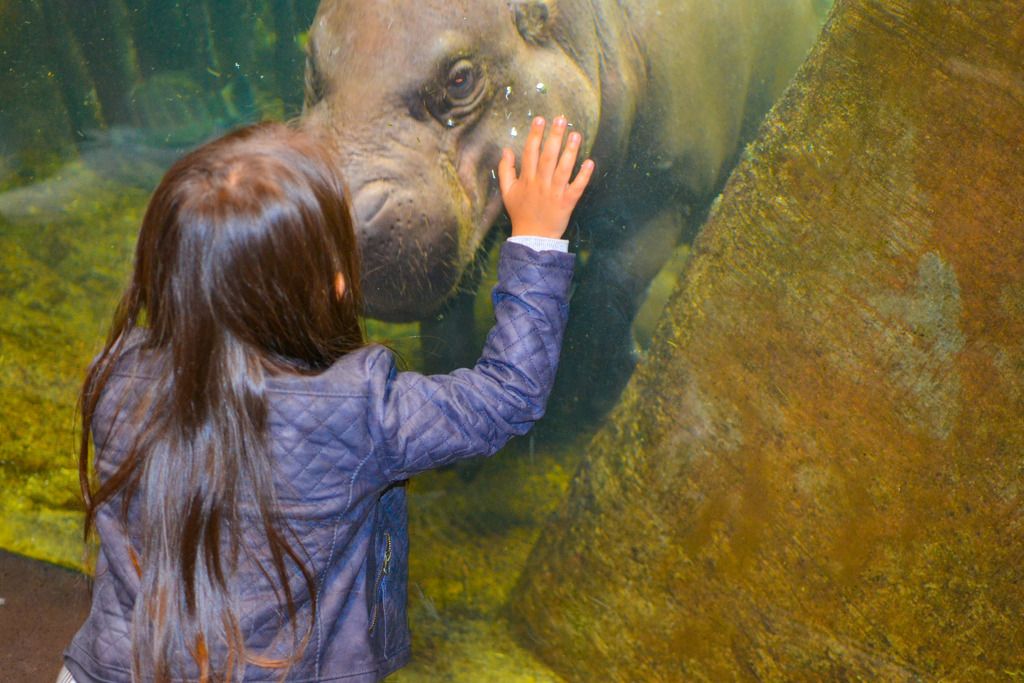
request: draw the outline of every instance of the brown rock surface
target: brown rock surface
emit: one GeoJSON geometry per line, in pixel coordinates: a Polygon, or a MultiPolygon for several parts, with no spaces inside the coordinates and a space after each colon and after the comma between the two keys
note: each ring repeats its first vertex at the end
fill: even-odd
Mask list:
{"type": "Polygon", "coordinates": [[[523,641],[573,681],[1001,679],[1024,677],[1024,112],[1024,9],[1018,1],[962,2],[935,0],[840,0],[818,46],[738,168],[697,243],[685,276],[663,316],[650,354],[637,372],[614,415],[589,448],[566,501],[536,547],[511,604],[523,641]]]}

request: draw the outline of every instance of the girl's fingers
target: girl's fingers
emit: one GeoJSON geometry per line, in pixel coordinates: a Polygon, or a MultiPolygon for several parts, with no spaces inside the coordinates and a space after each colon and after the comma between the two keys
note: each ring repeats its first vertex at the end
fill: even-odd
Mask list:
{"type": "Polygon", "coordinates": [[[545,120],[541,117],[536,117],[533,121],[528,134],[523,151],[521,172],[520,177],[528,181],[532,180],[536,173],[540,144],[545,125],[545,120]]]}
{"type": "Polygon", "coordinates": [[[543,182],[551,182],[562,146],[563,139],[566,126],[566,121],[563,116],[559,116],[554,119],[551,129],[543,146],[537,169],[537,175],[543,182]]]}
{"type": "Polygon", "coordinates": [[[569,183],[573,168],[575,164],[581,139],[580,133],[572,132],[568,137],[564,151],[559,159],[552,178],[552,184],[556,187],[563,187],[569,183]]]}
{"type": "Polygon", "coordinates": [[[516,180],[515,165],[515,156],[511,149],[504,147],[498,167],[499,188],[503,197],[507,195],[512,186],[516,180]]]}
{"type": "Polygon", "coordinates": [[[574,202],[578,201],[590,180],[595,167],[593,160],[587,159],[582,164],[580,169],[575,178],[569,185],[565,194],[569,198],[574,202]]]}

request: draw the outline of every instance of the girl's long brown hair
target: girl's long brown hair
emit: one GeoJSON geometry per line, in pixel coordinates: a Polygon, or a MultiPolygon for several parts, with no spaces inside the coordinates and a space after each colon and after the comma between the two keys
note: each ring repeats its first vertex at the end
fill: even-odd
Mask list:
{"type": "Polygon", "coordinates": [[[118,505],[140,582],[132,620],[133,677],[160,682],[183,676],[194,665],[203,681],[237,678],[247,662],[286,670],[300,657],[311,631],[297,628],[298,601],[287,577],[297,569],[304,578],[312,628],[316,589],[301,546],[282,517],[276,501],[274,468],[267,436],[266,378],[276,372],[317,373],[362,343],[357,249],[346,194],[322,141],[285,124],[261,124],[236,131],[185,156],[168,171],[151,199],[140,230],[131,281],[118,306],[106,344],[90,368],[80,396],[82,427],[78,469],[86,508],[86,539],[102,505],[118,505]],[[246,650],[237,607],[239,587],[232,580],[241,554],[247,552],[278,593],[291,623],[294,655],[286,659],[262,659],[246,650]],[[99,477],[89,460],[94,418],[113,371],[129,345],[141,349],[150,378],[135,386],[118,413],[132,429],[131,447],[109,478],[99,477]],[[340,272],[346,289],[341,297],[334,286],[340,272]],[[264,547],[253,550],[252,534],[265,539],[264,547]],[[182,660],[187,651],[194,663],[182,660]]]}

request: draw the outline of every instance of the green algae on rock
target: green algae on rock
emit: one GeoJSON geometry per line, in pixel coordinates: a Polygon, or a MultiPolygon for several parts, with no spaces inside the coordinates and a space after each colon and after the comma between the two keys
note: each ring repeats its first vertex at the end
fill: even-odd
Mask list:
{"type": "Polygon", "coordinates": [[[590,445],[565,502],[542,537],[510,602],[522,640],[569,681],[995,679],[1024,673],[1024,521],[1021,482],[1024,460],[1024,236],[1019,224],[1024,198],[1024,19],[1018,2],[960,3],[909,0],[840,0],[817,48],[735,172],[698,241],[651,348],[611,420],[590,445]]]}
{"type": "MultiPolygon", "coordinates": [[[[76,450],[75,404],[85,368],[103,338],[106,323],[129,269],[133,242],[145,197],[142,191],[91,184],[91,193],[59,207],[22,205],[22,215],[16,220],[0,219],[0,375],[0,547],[67,566],[82,568],[83,558],[76,450]]],[[[75,182],[88,182],[84,175],[75,182]]]]}

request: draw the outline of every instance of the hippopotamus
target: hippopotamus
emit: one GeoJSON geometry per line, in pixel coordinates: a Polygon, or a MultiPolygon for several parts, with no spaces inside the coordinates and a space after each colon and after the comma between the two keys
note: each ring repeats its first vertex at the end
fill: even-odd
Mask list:
{"type": "Polygon", "coordinates": [[[580,410],[602,411],[615,400],[634,364],[631,322],[648,285],[681,239],[691,239],[742,149],[813,43],[821,23],[821,0],[333,0],[322,0],[309,32],[304,123],[327,131],[337,144],[338,162],[350,191],[363,267],[363,290],[367,315],[388,321],[423,321],[424,336],[448,339],[448,362],[465,360],[472,349],[459,341],[472,339],[472,297],[490,240],[506,225],[495,170],[504,146],[520,151],[531,117],[564,115],[585,141],[580,156],[596,160],[595,178],[574,217],[573,237],[583,255],[556,394],[580,410]]]}

